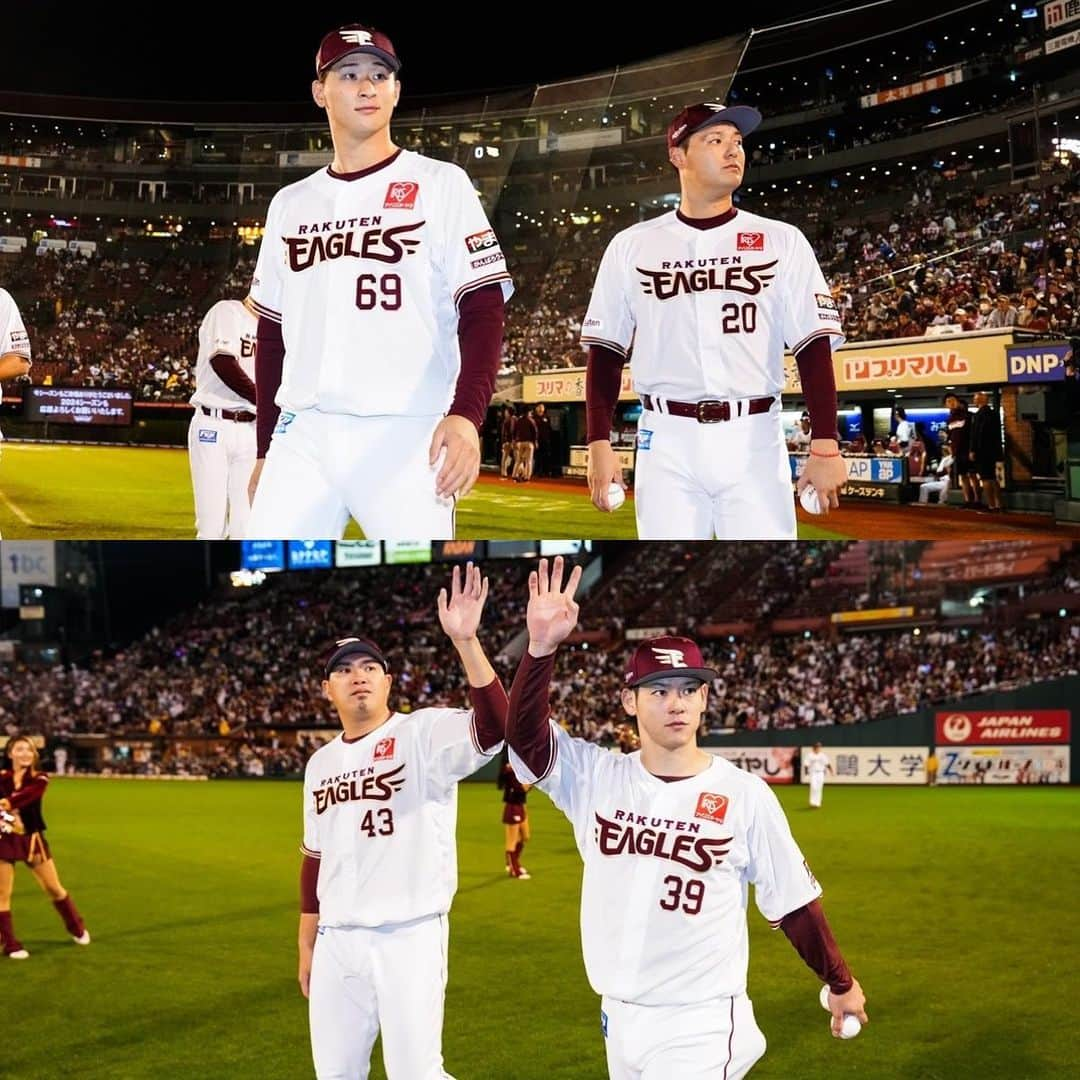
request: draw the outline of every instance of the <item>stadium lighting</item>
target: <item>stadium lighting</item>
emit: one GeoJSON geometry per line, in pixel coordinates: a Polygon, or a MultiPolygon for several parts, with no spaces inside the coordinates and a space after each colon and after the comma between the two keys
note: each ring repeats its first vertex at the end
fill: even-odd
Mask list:
{"type": "Polygon", "coordinates": [[[916,636],[920,636],[921,634],[921,628],[917,627],[913,629],[913,635],[916,636]]]}
{"type": "Polygon", "coordinates": [[[1064,618],[1067,613],[1065,608],[1060,608],[1058,612],[1059,617],[1064,618]]]}

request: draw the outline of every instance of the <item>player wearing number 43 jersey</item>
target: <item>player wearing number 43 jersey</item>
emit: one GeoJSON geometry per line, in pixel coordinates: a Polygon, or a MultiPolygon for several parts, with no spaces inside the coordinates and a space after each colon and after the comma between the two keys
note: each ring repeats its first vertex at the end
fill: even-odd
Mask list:
{"type": "Polygon", "coordinates": [[[452,538],[456,498],[471,490],[479,472],[479,431],[492,395],[501,350],[504,302],[513,293],[504,257],[468,175],[460,167],[397,148],[390,138],[390,118],[400,96],[399,61],[390,39],[374,29],[352,24],[325,35],[317,54],[313,98],[327,113],[335,153],[333,165],[279,191],[271,203],[251,291],[259,316],[256,370],[260,462],[252,475],[254,497],[248,535],[255,538],[340,537],[351,513],[370,539],[406,536],[452,538]]]}
{"type": "Polygon", "coordinates": [[[387,703],[392,680],[386,659],[374,643],[355,637],[335,641],[324,658],[324,694],[336,707],[344,732],[310,757],[305,772],[299,980],[310,1000],[309,1021],[316,1075],[322,1080],[362,1080],[367,1077],[372,1046],[381,1028],[384,1063],[389,1080],[440,1080],[447,1076],[442,1066],[441,1035],[447,971],[448,913],[457,885],[455,834],[458,783],[502,750],[507,698],[476,637],[489,584],[470,563],[463,580],[455,567],[449,598],[442,589],[438,603],[440,623],[459,653],[469,685],[473,709],[423,708],[407,714],[392,712],[387,703]]]}
{"type": "Polygon", "coordinates": [[[584,865],[581,911],[583,957],[590,983],[602,997],[601,1023],[612,1080],[739,1080],[766,1049],[746,992],[749,952],[746,914],[748,885],[754,885],[757,908],[776,927],[781,927],[805,961],[829,988],[834,1035],[847,1011],[866,1021],[864,995],[840,955],[818,901],[821,891],[792,836],[779,802],[764,781],[697,747],[696,739],[715,672],[705,666],[696,643],[681,637],[659,637],[640,643],[627,662],[621,705],[638,723],[642,750],[622,756],[567,734],[549,715],[548,693],[557,648],[576,625],[578,608],[573,598],[582,571],[576,567],[564,590],[562,559],[556,559],[550,579],[545,559],[530,577],[527,621],[529,642],[511,691],[506,731],[513,767],[522,781],[534,781],[569,818],[584,865]]]}
{"type": "Polygon", "coordinates": [[[596,507],[607,511],[610,483],[622,483],[622,471],[608,438],[624,365],[629,356],[634,388],[642,400],[635,466],[635,500],[638,537],[645,539],[795,539],[796,525],[789,464],[780,418],[785,344],[795,354],[811,422],[810,459],[797,485],[815,487],[823,512],[838,504],[838,489],[847,477],[836,442],[836,395],[830,348],[843,342],[839,314],[809,243],[796,227],[734,208],[731,196],[742,181],[745,158],[742,141],[762,120],[756,108],[705,103],[686,107],[672,121],[667,135],[669,158],[681,177],[681,209],[632,226],[615,236],[603,257],[581,333],[589,349],[587,395],[590,491],[596,507]]]}

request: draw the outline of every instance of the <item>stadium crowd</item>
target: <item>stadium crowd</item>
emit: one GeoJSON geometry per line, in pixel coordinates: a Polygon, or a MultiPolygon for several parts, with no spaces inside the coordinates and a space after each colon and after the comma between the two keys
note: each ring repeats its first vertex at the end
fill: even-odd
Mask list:
{"type": "MultiPolygon", "coordinates": [[[[311,749],[312,729],[334,724],[322,694],[318,657],[329,632],[366,634],[379,642],[390,658],[394,681],[391,705],[401,711],[467,701],[463,675],[437,624],[433,601],[449,570],[444,564],[349,573],[308,572],[276,576],[260,589],[236,591],[172,620],[119,650],[43,674],[15,667],[0,669],[0,729],[9,733],[29,727],[61,742],[82,734],[104,735],[136,747],[105,762],[110,771],[220,776],[289,774],[311,749]]],[[[840,636],[815,631],[813,636],[769,634],[768,624],[853,552],[857,559],[827,594],[835,608],[864,605],[872,592],[861,578],[858,545],[830,542],[811,545],[635,545],[622,550],[583,607],[586,639],[560,651],[552,697],[554,717],[572,732],[609,745],[628,745],[626,722],[618,703],[629,626],[647,626],[685,633],[737,614],[749,624],[747,633],[701,639],[706,658],[718,671],[709,716],[709,728],[765,729],[861,721],[971,694],[1080,671],[1080,625],[1055,616],[1014,625],[869,631],[840,636]],[[657,578],[665,589],[641,588],[657,578]]],[[[522,644],[528,560],[490,563],[491,590],[482,639],[508,685],[522,644]]],[[[1077,588],[1077,552],[1071,551],[1048,578],[1063,590],[1077,588]]],[[[883,589],[895,588],[896,567],[883,567],[883,589]]]]}

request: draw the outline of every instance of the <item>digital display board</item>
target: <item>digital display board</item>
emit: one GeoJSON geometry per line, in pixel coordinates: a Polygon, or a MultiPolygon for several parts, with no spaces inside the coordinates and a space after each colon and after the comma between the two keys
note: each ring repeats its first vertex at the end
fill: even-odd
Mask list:
{"type": "Polygon", "coordinates": [[[385,560],[387,564],[422,563],[429,563],[432,558],[432,541],[384,540],[385,560]]]}
{"type": "Polygon", "coordinates": [[[133,391],[129,389],[104,389],[88,387],[32,386],[26,388],[24,394],[24,419],[34,421],[88,425],[108,425],[119,426],[130,425],[132,421],[133,391]]]}
{"type": "Polygon", "coordinates": [[[331,568],[333,564],[332,555],[332,541],[327,540],[315,541],[297,541],[289,540],[288,545],[288,570],[297,570],[331,568]]]}
{"type": "Polygon", "coordinates": [[[357,540],[341,540],[336,543],[334,566],[339,567],[354,567],[379,565],[382,561],[382,549],[380,541],[357,540]]]}
{"type": "Polygon", "coordinates": [[[277,540],[242,540],[241,545],[241,567],[246,570],[280,571],[285,569],[284,542],[277,540]]]}

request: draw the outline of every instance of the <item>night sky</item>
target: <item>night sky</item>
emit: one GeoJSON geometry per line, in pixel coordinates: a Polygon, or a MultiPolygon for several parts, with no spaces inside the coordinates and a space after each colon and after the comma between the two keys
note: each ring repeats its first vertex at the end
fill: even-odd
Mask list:
{"type": "MultiPolygon", "coordinates": [[[[318,41],[327,30],[351,21],[368,21],[391,36],[401,56],[404,98],[517,86],[580,76],[748,30],[757,11],[767,11],[757,26],[824,11],[848,10],[859,5],[846,1],[789,3],[773,0],[758,10],[753,5],[715,4],[679,9],[681,16],[648,23],[626,16],[626,7],[609,9],[590,4],[546,3],[523,6],[488,3],[470,10],[424,7],[423,18],[407,2],[386,8],[338,3],[294,6],[295,15],[278,14],[288,8],[194,2],[155,9],[152,21],[147,19],[147,6],[120,2],[103,6],[45,2],[21,5],[6,13],[2,27],[3,59],[0,69],[0,90],[160,100],[284,102],[306,100],[318,41]]],[[[913,19],[923,0],[891,0],[886,6],[783,35],[789,55],[803,54],[835,37],[867,30],[870,21],[913,19]]],[[[763,39],[756,39],[748,63],[767,52],[763,39]]]]}

